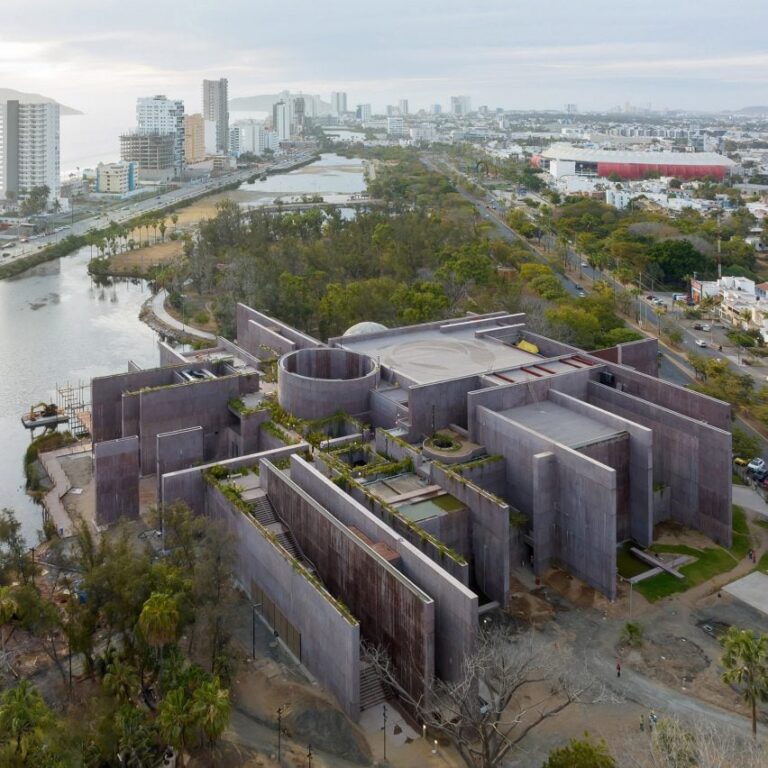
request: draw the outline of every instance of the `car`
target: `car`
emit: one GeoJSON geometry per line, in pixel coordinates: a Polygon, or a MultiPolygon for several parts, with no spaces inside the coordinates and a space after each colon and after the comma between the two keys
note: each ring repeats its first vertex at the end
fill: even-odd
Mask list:
{"type": "Polygon", "coordinates": [[[703,326],[701,323],[697,322],[692,325],[694,330],[703,330],[703,326]]]}
{"type": "Polygon", "coordinates": [[[749,462],[748,460],[742,457],[737,457],[732,461],[735,465],[743,467],[747,465],[749,462]]]}
{"type": "Polygon", "coordinates": [[[701,331],[702,330],[706,332],[711,331],[711,325],[707,324],[703,324],[701,331]]]}
{"type": "Polygon", "coordinates": [[[695,342],[696,345],[701,348],[706,348],[707,346],[707,342],[701,339],[696,339],[695,342]]]}
{"type": "Polygon", "coordinates": [[[649,293],[646,297],[647,300],[651,301],[655,299],[656,298],[654,295],[650,294],[649,293]]]}
{"type": "Polygon", "coordinates": [[[586,293],[582,290],[579,290],[577,295],[578,295],[579,298],[584,298],[586,297],[586,293]]]}
{"type": "Polygon", "coordinates": [[[581,263],[581,267],[584,268],[589,268],[589,263],[585,261],[582,261],[581,263]]]}
{"type": "Polygon", "coordinates": [[[765,460],[759,457],[756,457],[751,460],[747,466],[747,470],[754,473],[760,471],[765,470],[767,466],[765,460]]]}
{"type": "Polygon", "coordinates": [[[768,478],[768,468],[763,470],[751,473],[753,478],[756,482],[761,483],[768,478]]]}

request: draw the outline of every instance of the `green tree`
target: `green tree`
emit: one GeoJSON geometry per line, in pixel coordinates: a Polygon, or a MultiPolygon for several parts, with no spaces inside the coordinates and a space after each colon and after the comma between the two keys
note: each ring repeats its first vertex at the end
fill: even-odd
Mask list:
{"type": "Polygon", "coordinates": [[[134,667],[120,658],[114,658],[108,666],[107,671],[102,680],[102,685],[116,700],[120,705],[130,703],[139,689],[139,675],[134,667]]]}
{"type": "Polygon", "coordinates": [[[31,748],[42,739],[43,730],[53,722],[53,717],[39,692],[31,684],[28,680],[22,680],[17,687],[4,692],[0,697],[0,739],[14,744],[14,754],[21,758],[23,765],[31,748]]]}
{"type": "Polygon", "coordinates": [[[738,686],[741,690],[743,698],[751,706],[752,734],[756,738],[757,730],[757,703],[768,701],[768,635],[758,635],[750,630],[744,630],[737,627],[731,627],[721,641],[724,651],[720,661],[723,667],[722,679],[726,684],[738,686]]]}
{"type": "Polygon", "coordinates": [[[617,768],[617,763],[610,753],[605,741],[595,742],[589,738],[589,734],[585,732],[583,739],[572,739],[566,746],[552,750],[542,768],[617,768]]]}
{"type": "Polygon", "coordinates": [[[651,247],[648,254],[650,261],[658,266],[662,273],[662,279],[668,283],[681,283],[687,275],[697,272],[701,274],[712,266],[712,261],[699,251],[687,240],[666,240],[651,247]]]}
{"type": "Polygon", "coordinates": [[[180,626],[180,616],[176,601],[170,594],[155,592],[145,602],[138,620],[139,629],[150,646],[160,649],[176,640],[180,626]]]}
{"type": "Polygon", "coordinates": [[[759,439],[755,436],[738,427],[732,428],[732,449],[734,454],[740,457],[749,458],[760,455],[761,448],[759,439]]]}
{"type": "Polygon", "coordinates": [[[18,610],[18,604],[11,587],[3,585],[0,589],[0,649],[2,653],[3,662],[14,675],[18,677],[10,662],[6,647],[6,628],[10,626],[18,610]]]}
{"type": "Polygon", "coordinates": [[[39,213],[45,210],[47,206],[50,193],[50,188],[44,185],[34,187],[26,192],[26,194],[20,205],[20,213],[24,216],[31,216],[39,213]]]}
{"type": "Polygon", "coordinates": [[[179,767],[184,768],[184,754],[186,745],[198,722],[198,718],[192,698],[182,688],[171,690],[159,705],[157,723],[161,735],[179,752],[179,767]]]}
{"type": "Polygon", "coordinates": [[[228,724],[231,708],[229,696],[229,691],[222,687],[218,676],[214,676],[211,680],[204,682],[193,692],[193,711],[197,722],[211,745],[221,736],[228,724]]]}

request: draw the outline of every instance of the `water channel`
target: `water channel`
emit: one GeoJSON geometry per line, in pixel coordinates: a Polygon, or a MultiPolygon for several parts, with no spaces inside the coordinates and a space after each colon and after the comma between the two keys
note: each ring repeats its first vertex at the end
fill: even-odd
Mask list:
{"type": "MultiPolygon", "coordinates": [[[[44,264],[10,280],[0,281],[0,467],[0,506],[13,508],[20,519],[25,537],[31,544],[37,540],[36,532],[41,528],[41,508],[26,495],[24,487],[23,454],[30,440],[29,434],[20,423],[21,414],[36,402],[54,400],[56,385],[86,383],[93,377],[127,370],[129,359],[141,367],[157,365],[156,334],[138,318],[141,305],[151,294],[142,281],[121,282],[105,287],[94,286],[86,272],[90,249],[86,248],[73,255],[44,264]]],[[[347,194],[365,190],[361,161],[325,154],[319,161],[289,174],[272,176],[253,185],[243,185],[243,189],[266,199],[286,194],[347,194]]]]}

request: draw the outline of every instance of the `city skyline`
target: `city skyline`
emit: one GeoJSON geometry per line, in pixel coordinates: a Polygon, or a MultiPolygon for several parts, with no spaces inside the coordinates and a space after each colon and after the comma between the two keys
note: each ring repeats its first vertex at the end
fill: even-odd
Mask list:
{"type": "Polygon", "coordinates": [[[263,14],[263,9],[237,0],[226,17],[204,6],[187,15],[178,14],[175,2],[159,7],[140,0],[129,9],[99,7],[99,14],[88,14],[91,0],[80,0],[78,14],[46,0],[32,0],[4,23],[0,76],[12,88],[42,92],[87,113],[104,108],[128,115],[125,103],[145,94],[168,92],[193,107],[200,99],[200,80],[212,77],[228,77],[231,97],[290,90],[325,94],[346,90],[351,102],[370,101],[376,108],[408,98],[412,112],[461,92],[471,95],[474,104],[533,109],[559,108],[575,100],[583,109],[604,109],[618,102],[653,103],[654,107],[709,110],[734,109],[759,102],[768,77],[768,53],[758,31],[762,24],[744,24],[744,19],[761,17],[764,7],[755,0],[740,3],[740,15],[723,15],[721,4],[708,0],[697,4],[694,15],[688,3],[654,1],[610,15],[602,3],[588,1],[569,8],[560,2],[487,3],[481,11],[469,11],[457,2],[377,5],[342,2],[321,9],[299,0],[297,14],[263,14]],[[259,42],[254,45],[248,20],[259,21],[259,42]],[[142,10],[151,11],[155,22],[149,30],[144,23],[142,10]],[[243,23],[229,23],[233,14],[243,23]]]}

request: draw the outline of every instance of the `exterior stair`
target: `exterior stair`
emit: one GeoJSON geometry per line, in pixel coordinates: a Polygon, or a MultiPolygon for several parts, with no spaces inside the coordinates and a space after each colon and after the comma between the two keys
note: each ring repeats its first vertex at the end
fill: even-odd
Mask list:
{"type": "Polygon", "coordinates": [[[360,685],[360,707],[361,711],[380,704],[384,703],[387,699],[385,688],[372,666],[361,660],[360,685]]]}
{"type": "Polygon", "coordinates": [[[273,507],[267,496],[265,495],[253,501],[251,505],[251,510],[254,517],[260,524],[266,527],[277,522],[273,507]]]}

